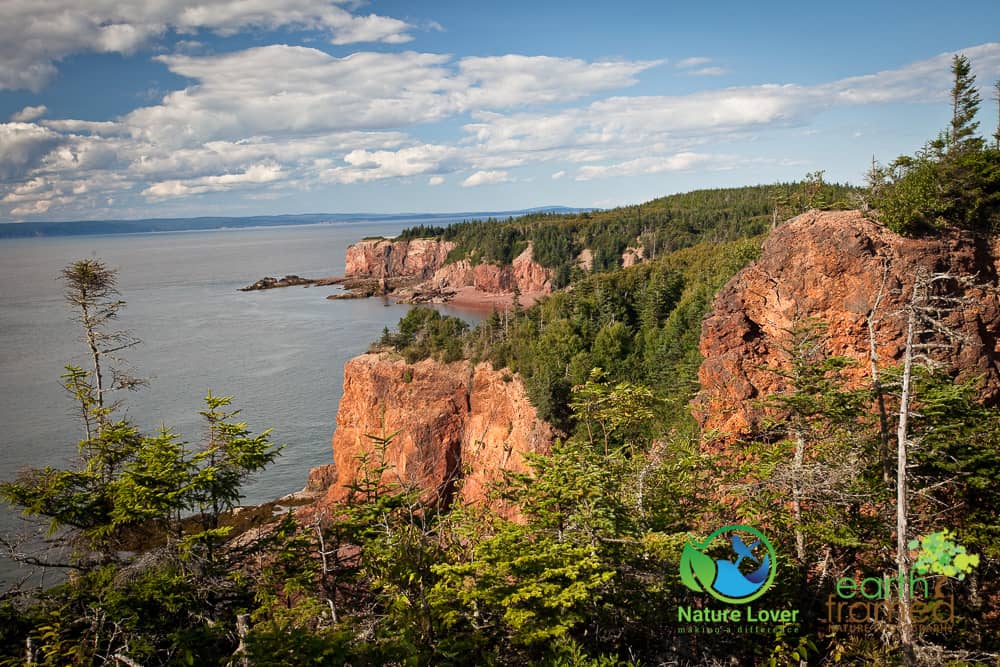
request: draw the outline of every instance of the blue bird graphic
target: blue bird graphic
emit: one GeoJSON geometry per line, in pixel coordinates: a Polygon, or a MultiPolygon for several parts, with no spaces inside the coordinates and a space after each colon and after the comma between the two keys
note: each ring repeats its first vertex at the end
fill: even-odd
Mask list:
{"type": "Polygon", "coordinates": [[[738,568],[744,558],[750,558],[755,564],[760,560],[754,556],[752,552],[760,543],[760,539],[749,546],[745,544],[739,535],[734,534],[731,537],[732,548],[738,557],[734,565],[738,568]]]}

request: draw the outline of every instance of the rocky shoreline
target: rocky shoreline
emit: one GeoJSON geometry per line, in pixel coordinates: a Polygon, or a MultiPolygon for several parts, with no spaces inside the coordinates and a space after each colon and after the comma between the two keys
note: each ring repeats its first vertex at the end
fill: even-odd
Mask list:
{"type": "Polygon", "coordinates": [[[271,276],[267,276],[245,287],[239,289],[239,291],[247,292],[281,288],[295,286],[323,286],[339,284],[345,280],[343,277],[336,277],[315,279],[303,278],[297,275],[291,274],[279,279],[271,276]]]}
{"type": "MultiPolygon", "coordinates": [[[[522,306],[530,305],[552,291],[552,271],[534,261],[531,244],[508,265],[485,263],[474,264],[468,259],[452,259],[455,243],[433,239],[394,240],[390,239],[364,239],[347,249],[345,289],[361,296],[381,295],[395,297],[399,303],[444,303],[473,308],[511,308],[517,295],[522,306]]],[[[335,294],[332,298],[352,298],[335,294]]]]}
{"type": "Polygon", "coordinates": [[[346,255],[344,276],[313,279],[292,274],[279,278],[267,276],[239,290],[247,292],[298,286],[341,286],[344,291],[326,296],[330,301],[381,296],[393,297],[398,303],[421,304],[449,304],[474,310],[511,309],[516,299],[521,306],[528,307],[552,291],[552,271],[534,261],[530,245],[508,265],[503,266],[487,263],[474,264],[467,259],[448,262],[455,243],[433,239],[396,240],[380,238],[363,240],[348,247],[346,255]]]}

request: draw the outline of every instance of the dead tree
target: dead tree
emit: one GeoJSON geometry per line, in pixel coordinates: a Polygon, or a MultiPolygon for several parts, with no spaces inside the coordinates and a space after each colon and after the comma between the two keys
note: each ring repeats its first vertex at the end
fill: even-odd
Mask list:
{"type": "Polygon", "coordinates": [[[899,585],[899,607],[898,630],[905,665],[916,665],[914,627],[912,613],[912,592],[909,585],[911,566],[908,547],[910,482],[908,470],[910,448],[917,443],[911,431],[910,419],[914,414],[913,376],[919,366],[936,371],[942,364],[930,356],[931,350],[950,348],[964,337],[946,322],[950,314],[970,303],[970,297],[958,295],[961,287],[972,287],[975,279],[969,276],[956,276],[950,273],[930,273],[918,268],[912,289],[902,311],[906,319],[896,438],[896,562],[899,585]]]}

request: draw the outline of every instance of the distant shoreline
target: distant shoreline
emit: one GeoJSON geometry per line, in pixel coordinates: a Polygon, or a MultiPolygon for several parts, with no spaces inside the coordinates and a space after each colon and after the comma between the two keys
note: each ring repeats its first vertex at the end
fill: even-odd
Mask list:
{"type": "Polygon", "coordinates": [[[366,213],[302,214],[236,217],[216,216],[185,218],[164,218],[129,220],[109,220],[6,222],[0,223],[0,239],[164,233],[252,229],[330,224],[401,222],[446,224],[466,220],[515,217],[538,213],[571,214],[595,210],[591,209],[552,206],[518,210],[441,213],[416,213],[376,214],[366,213]]]}

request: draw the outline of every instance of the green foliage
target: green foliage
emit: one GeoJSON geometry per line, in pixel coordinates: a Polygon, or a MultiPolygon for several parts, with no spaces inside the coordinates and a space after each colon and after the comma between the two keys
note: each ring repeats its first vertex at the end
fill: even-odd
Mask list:
{"type": "Polygon", "coordinates": [[[404,229],[395,239],[403,241],[421,238],[434,238],[441,237],[445,232],[447,228],[441,226],[421,224],[404,229]]]}
{"type": "Polygon", "coordinates": [[[272,444],[269,439],[270,429],[253,436],[246,423],[233,421],[240,411],[226,411],[233,400],[232,396],[215,396],[209,391],[205,399],[206,409],[200,413],[207,424],[207,441],[204,448],[192,457],[191,462],[194,473],[190,478],[188,503],[199,512],[205,531],[218,530],[220,516],[234,508],[242,496],[241,485],[250,475],[261,470],[274,461],[282,449],[272,444]]]}
{"type": "MultiPolygon", "coordinates": [[[[0,496],[7,502],[20,507],[26,516],[38,516],[49,519],[50,535],[61,529],[71,529],[77,557],[83,563],[95,551],[101,561],[111,559],[119,536],[117,519],[119,499],[116,483],[124,467],[132,462],[147,442],[136,427],[124,419],[112,421],[107,417],[107,410],[94,406],[90,413],[99,425],[91,437],[80,442],[78,446],[83,465],[72,469],[58,469],[50,467],[22,470],[14,481],[0,483],[0,496]]],[[[79,369],[69,368],[68,377],[78,378],[79,369]]]]}
{"type": "Polygon", "coordinates": [[[875,165],[869,175],[871,198],[881,220],[896,232],[904,234],[922,234],[947,225],[982,231],[995,231],[1000,228],[1000,147],[987,147],[986,142],[975,134],[979,123],[974,121],[979,105],[979,97],[969,62],[963,55],[953,59],[952,118],[948,129],[914,156],[900,156],[887,167],[875,165]]]}
{"type": "Polygon", "coordinates": [[[457,601],[461,607],[445,615],[445,628],[478,609],[495,623],[499,623],[515,645],[529,645],[561,637],[586,619],[597,599],[594,594],[614,575],[613,571],[606,569],[589,545],[557,540],[551,535],[532,534],[530,529],[511,524],[498,534],[478,545],[472,562],[438,568],[442,578],[435,590],[435,600],[452,606],[457,601]]]}
{"type": "MultiPolygon", "coordinates": [[[[687,404],[696,392],[701,321],[718,289],[759,252],[760,238],[742,238],[766,229],[775,211],[836,204],[851,192],[826,183],[819,171],[801,185],[690,193],[614,211],[411,230],[457,241],[459,254],[477,261],[508,261],[531,241],[538,260],[573,277],[572,287],[528,309],[495,314],[473,330],[430,309],[414,309],[382,341],[412,362],[432,356],[448,362],[469,355],[504,368],[504,382],[520,376],[540,414],[564,430],[548,455],[526,455],[480,504],[461,505],[461,477],[433,491],[405,486],[388,456],[396,434],[368,435],[344,503],[276,519],[260,539],[228,542],[226,514],[240,501],[239,485],[278,455],[266,432],[255,436],[230,408],[231,397],[206,397],[204,447],[191,448],[167,428],[150,437],[100,403],[92,372],[69,366],[64,381],[90,430],[79,446],[79,467],[30,471],[0,487],[5,497],[80,537],[80,572],[59,587],[0,605],[0,664],[21,664],[29,635],[39,664],[95,664],[118,652],[143,665],[241,664],[473,664],[524,665],[712,664],[733,659],[748,664],[893,660],[882,640],[816,634],[835,573],[884,570],[891,537],[883,521],[887,505],[870,392],[853,390],[858,369],[824,351],[822,326],[806,321],[793,329],[786,362],[771,370],[786,388],[758,406],[773,418],[752,438],[715,454],[690,417],[687,404]],[[767,607],[800,609],[805,624],[770,635],[678,635],[677,608],[705,601],[681,584],[681,555],[691,536],[738,520],[760,526],[777,547],[781,576],[767,597],[767,607]],[[97,548],[116,555],[125,538],[152,527],[166,540],[136,556],[83,564],[84,552],[97,548]],[[648,261],[626,270],[617,268],[622,249],[642,243],[648,261]],[[593,275],[572,267],[585,246],[596,255],[593,275]],[[800,534],[806,557],[793,559],[800,534]]],[[[954,597],[962,627],[933,636],[944,645],[996,652],[996,631],[980,600],[995,600],[994,570],[1000,542],[1000,412],[977,403],[974,383],[956,383],[947,374],[918,372],[914,378],[913,453],[913,524],[923,529],[950,526],[910,546],[922,549],[927,572],[958,573],[981,563],[954,597]]],[[[960,151],[947,168],[983,159],[984,152],[960,151]]],[[[943,146],[925,156],[934,171],[945,161],[943,146]]],[[[887,388],[897,379],[889,368],[881,378],[887,388]]]]}
{"type": "MultiPolygon", "coordinates": [[[[521,229],[511,223],[511,219],[504,223],[491,218],[486,220],[468,221],[447,226],[440,235],[443,240],[456,242],[456,247],[449,256],[449,262],[467,258],[474,264],[482,263],[509,264],[526,246],[526,240],[521,229]]],[[[404,230],[403,235],[408,234],[410,230],[404,230]]]]}
{"type": "Polygon", "coordinates": [[[914,393],[919,400],[914,408],[913,432],[919,446],[913,448],[912,457],[915,478],[921,486],[927,487],[913,501],[918,517],[932,517],[918,521],[918,528],[929,529],[944,522],[954,530],[964,543],[990,558],[1000,557],[1000,524],[995,519],[1000,513],[1000,413],[995,409],[986,407],[976,400],[977,384],[974,380],[958,384],[946,373],[922,371],[915,376],[914,393]]]}
{"type": "Polygon", "coordinates": [[[74,263],[64,271],[71,303],[77,308],[94,367],[91,371],[68,365],[62,380],[75,402],[86,436],[77,446],[79,464],[69,469],[50,468],[25,470],[14,480],[0,484],[0,495],[28,515],[48,518],[52,531],[70,540],[72,576],[60,585],[19,602],[25,623],[16,625],[20,657],[30,637],[33,665],[80,665],[120,661],[115,655],[146,665],[219,664],[234,651],[229,631],[238,609],[253,600],[249,587],[229,576],[248,563],[219,558],[227,529],[220,526],[220,515],[234,508],[241,496],[240,486],[248,476],[272,462],[281,450],[270,443],[268,432],[253,436],[245,424],[234,420],[239,411],[225,411],[233,398],[207,395],[205,412],[208,440],[203,451],[192,452],[168,428],[148,437],[128,420],[117,416],[118,402],[103,401],[104,392],[131,387],[112,366],[110,383],[101,379],[106,356],[114,351],[113,342],[128,347],[130,337],[107,332],[104,324],[114,319],[123,302],[114,299],[114,272],[94,259],[74,263]]]}
{"type": "Polygon", "coordinates": [[[656,409],[661,429],[687,422],[686,404],[696,389],[696,372],[701,359],[698,349],[701,320],[709,308],[713,294],[737,271],[760,252],[756,239],[722,244],[701,244],[666,254],[653,261],[625,269],[580,277],[571,291],[556,293],[524,313],[509,326],[496,316],[485,321],[469,334],[469,348],[477,351],[479,359],[491,361],[495,367],[507,367],[523,376],[529,397],[542,417],[571,433],[576,426],[570,419],[571,388],[586,383],[594,366],[604,369],[611,383],[626,381],[657,388],[656,394],[665,399],[656,409]]]}
{"type": "Polygon", "coordinates": [[[53,666],[103,664],[106,657],[121,654],[143,665],[186,665],[218,663],[235,650],[227,630],[231,619],[228,614],[216,615],[220,600],[247,602],[232,585],[225,590],[198,580],[171,564],[164,563],[155,567],[121,571],[117,566],[103,566],[43,593],[30,608],[20,611],[29,628],[21,628],[18,650],[5,653],[9,660],[0,659],[0,664],[24,664],[13,657],[23,658],[26,636],[32,639],[36,664],[53,666]]]}
{"type": "Polygon", "coordinates": [[[911,158],[902,155],[886,169],[879,167],[869,176],[873,182],[873,204],[877,208],[879,219],[885,222],[892,230],[902,234],[911,234],[932,229],[940,224],[946,209],[943,192],[941,187],[937,162],[926,156],[911,158]]]}
{"type": "Polygon", "coordinates": [[[436,310],[429,308],[413,308],[400,320],[396,333],[385,330],[379,341],[379,345],[393,348],[403,356],[409,364],[432,356],[446,364],[463,358],[463,337],[469,326],[459,318],[451,316],[443,316],[436,310]]]}
{"type": "Polygon", "coordinates": [[[114,507],[112,511],[112,522],[116,525],[140,525],[152,522],[159,522],[162,528],[167,530],[179,528],[182,513],[192,508],[188,495],[191,490],[192,478],[195,472],[195,462],[190,459],[183,445],[171,431],[164,429],[156,436],[144,439],[133,460],[129,461],[114,483],[114,507]]]}
{"type": "Polygon", "coordinates": [[[629,382],[620,382],[614,385],[605,380],[606,373],[599,368],[594,368],[586,383],[572,388],[572,398],[569,405],[575,416],[585,429],[589,444],[594,448],[600,440],[605,454],[629,445],[636,446],[649,434],[655,415],[653,408],[657,400],[650,388],[635,385],[629,382]]]}
{"type": "Polygon", "coordinates": [[[705,241],[720,243],[761,234],[769,228],[777,215],[783,220],[812,208],[845,208],[857,189],[850,186],[825,182],[822,171],[808,174],[803,182],[725,189],[701,190],[652,200],[641,205],[568,215],[542,213],[501,220],[468,221],[441,227],[418,226],[404,230],[398,238],[432,237],[457,243],[448,260],[470,259],[474,264],[484,262],[508,264],[531,242],[534,260],[554,271],[554,287],[564,287],[578,271],[577,258],[582,250],[590,249],[594,272],[612,271],[621,267],[625,248],[641,248],[646,258],[654,258],[705,241]]]}
{"type": "Polygon", "coordinates": [[[501,522],[494,533],[480,538],[460,561],[431,567],[439,579],[432,592],[431,604],[441,616],[445,631],[471,646],[481,642],[527,648],[548,644],[590,621],[616,572],[601,538],[615,535],[625,520],[623,508],[616,500],[616,481],[603,456],[581,443],[556,443],[550,456],[531,456],[532,475],[514,475],[503,493],[519,503],[527,518],[524,524],[501,522]]]}
{"type": "Polygon", "coordinates": [[[908,548],[917,552],[917,557],[913,564],[914,571],[921,574],[933,573],[951,577],[956,577],[960,580],[964,579],[966,575],[979,565],[980,560],[978,555],[969,555],[964,546],[955,543],[955,534],[951,531],[945,529],[908,542],[908,548]]]}

